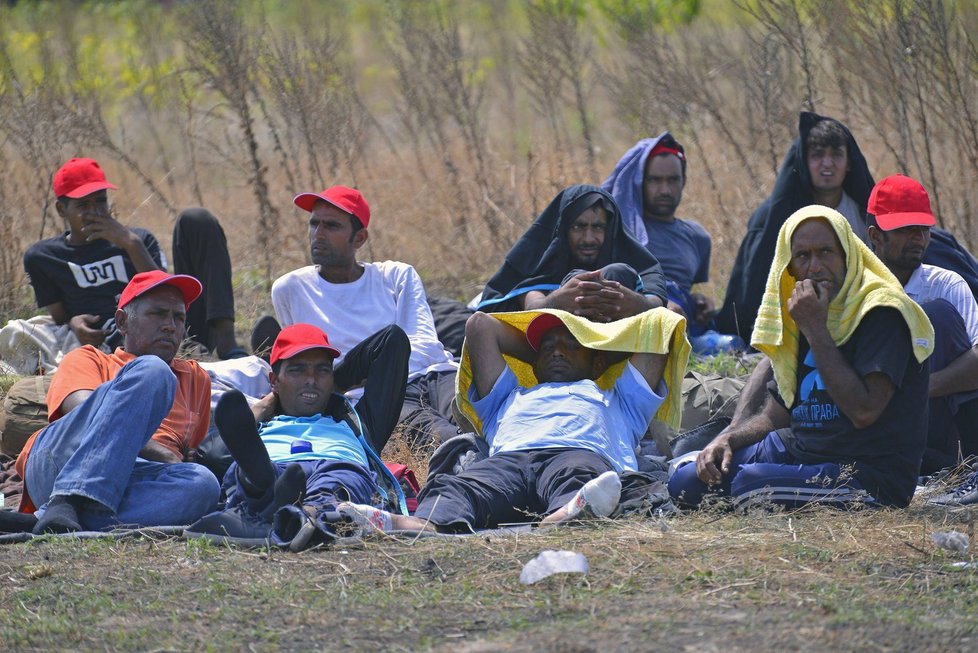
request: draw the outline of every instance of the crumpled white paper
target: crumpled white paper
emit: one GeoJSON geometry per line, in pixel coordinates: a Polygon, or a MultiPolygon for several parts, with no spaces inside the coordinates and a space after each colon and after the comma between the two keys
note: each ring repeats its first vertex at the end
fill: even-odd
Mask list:
{"type": "Polygon", "coordinates": [[[537,556],[524,565],[520,577],[520,582],[526,585],[533,584],[555,573],[577,573],[588,574],[589,566],[586,556],[580,553],[566,550],[544,550],[537,556]]]}
{"type": "Polygon", "coordinates": [[[931,538],[937,546],[948,550],[965,553],[969,547],[969,537],[963,533],[956,531],[949,531],[947,532],[935,532],[931,534],[931,538]]]}

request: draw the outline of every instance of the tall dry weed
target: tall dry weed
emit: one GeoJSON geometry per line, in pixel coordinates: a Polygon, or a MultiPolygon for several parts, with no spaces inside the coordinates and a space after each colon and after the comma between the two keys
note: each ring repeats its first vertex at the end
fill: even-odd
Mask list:
{"type": "MultiPolygon", "coordinates": [[[[177,208],[188,201],[205,204],[223,218],[236,269],[236,284],[249,313],[268,311],[267,281],[309,260],[302,214],[290,204],[293,193],[335,183],[355,184],[367,195],[375,214],[364,258],[405,260],[419,268],[431,291],[469,298],[501,262],[503,255],[557,190],[572,183],[600,181],[635,140],[669,129],[688,149],[689,177],[680,214],[700,221],[714,235],[713,287],[722,287],[748,215],[769,191],[777,166],[794,137],[797,110],[809,107],[844,120],[855,133],[877,178],[899,170],[923,179],[943,223],[968,245],[978,245],[972,214],[978,200],[978,55],[972,35],[978,27],[978,9],[973,3],[935,0],[870,0],[860,3],[808,0],[712,5],[685,0],[639,4],[630,0],[541,0],[522,5],[492,0],[469,3],[302,4],[300,12],[261,0],[227,3],[212,0],[173,7],[132,1],[90,11],[73,3],[25,3],[0,8],[0,140],[11,223],[20,241],[4,241],[20,253],[32,239],[60,230],[50,194],[50,175],[70,155],[99,158],[121,190],[113,196],[121,212],[166,240],[177,208]]],[[[5,289],[21,277],[3,268],[5,289]]]]}
{"type": "Polygon", "coordinates": [[[187,51],[188,70],[226,101],[229,111],[236,119],[243,138],[250,184],[257,204],[257,226],[256,239],[263,262],[266,284],[271,287],[274,254],[272,250],[279,224],[279,211],[270,198],[267,163],[263,154],[255,124],[256,104],[254,76],[262,34],[258,28],[246,25],[241,6],[216,0],[207,0],[188,5],[185,9],[186,28],[183,43],[187,51]]]}

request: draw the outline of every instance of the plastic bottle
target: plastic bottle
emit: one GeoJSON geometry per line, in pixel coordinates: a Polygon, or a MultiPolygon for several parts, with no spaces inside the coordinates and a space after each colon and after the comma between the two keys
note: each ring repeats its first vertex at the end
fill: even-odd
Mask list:
{"type": "Polygon", "coordinates": [[[304,440],[296,440],[291,443],[290,450],[292,454],[305,453],[312,452],[312,446],[311,442],[304,440]]]}
{"type": "Polygon", "coordinates": [[[690,338],[690,342],[694,353],[701,355],[714,355],[718,353],[734,350],[745,350],[746,346],[742,338],[735,335],[721,334],[713,330],[708,330],[701,335],[690,338]]]}

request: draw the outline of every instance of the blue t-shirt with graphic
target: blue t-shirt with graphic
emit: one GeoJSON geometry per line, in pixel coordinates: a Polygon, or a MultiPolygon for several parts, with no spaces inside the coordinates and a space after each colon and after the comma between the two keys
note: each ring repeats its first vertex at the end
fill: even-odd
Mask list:
{"type": "MultiPolygon", "coordinates": [[[[899,312],[891,308],[878,308],[868,312],[848,342],[839,346],[840,352],[861,379],[873,373],[883,373],[896,387],[895,393],[877,420],[866,428],[857,429],[828,392],[807,342],[802,336],[799,343],[796,399],[790,409],[792,434],[785,438],[786,449],[805,463],[832,462],[852,465],[859,482],[882,503],[903,506],[912,498],[927,436],[927,413],[929,374],[927,365],[918,363],[912,351],[909,329],[899,312]]],[[[776,387],[773,383],[769,386],[777,397],[776,387]]]]}

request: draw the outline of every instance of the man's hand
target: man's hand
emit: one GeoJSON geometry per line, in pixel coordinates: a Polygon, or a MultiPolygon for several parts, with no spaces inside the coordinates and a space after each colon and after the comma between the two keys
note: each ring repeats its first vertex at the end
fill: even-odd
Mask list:
{"type": "Polygon", "coordinates": [[[621,299],[621,293],[609,286],[609,282],[602,279],[600,271],[592,271],[579,274],[572,278],[565,284],[552,292],[545,297],[540,305],[534,306],[527,305],[526,308],[553,308],[563,310],[596,321],[610,321],[602,318],[603,311],[610,312],[615,312],[615,302],[621,299]]]}
{"type": "Polygon", "coordinates": [[[600,270],[581,273],[573,277],[562,286],[547,295],[534,291],[527,293],[524,299],[524,310],[546,308],[560,309],[596,322],[609,322],[641,313],[663,305],[657,297],[640,294],[623,286],[618,282],[602,278],[600,270]]]}
{"type": "Polygon", "coordinates": [[[151,439],[144,446],[137,455],[146,460],[167,463],[177,463],[184,462],[184,457],[178,455],[166,447],[151,439]]]}
{"type": "Polygon", "coordinates": [[[636,315],[662,305],[657,299],[636,292],[615,281],[602,278],[600,270],[577,275],[563,287],[573,289],[575,308],[570,311],[575,314],[597,322],[608,322],[636,315]]]}
{"type": "Polygon", "coordinates": [[[695,308],[695,315],[694,319],[696,323],[705,326],[712,320],[717,312],[713,300],[700,293],[691,293],[695,308]]]}
{"type": "Polygon", "coordinates": [[[687,317],[685,312],[681,305],[668,299],[666,306],[669,310],[682,316],[687,317]]]}
{"type": "Polygon", "coordinates": [[[602,279],[599,271],[589,273],[582,274],[568,282],[567,287],[573,286],[575,292],[573,313],[591,320],[599,322],[608,322],[624,317],[623,306],[626,301],[626,295],[623,287],[618,282],[602,279]]]}
{"type": "Polygon", "coordinates": [[[728,437],[722,434],[717,437],[698,454],[696,461],[696,472],[699,479],[709,485],[717,485],[721,483],[724,475],[729,474],[733,451],[728,437]]]}
{"type": "Polygon", "coordinates": [[[788,311],[803,334],[811,342],[818,333],[825,330],[828,315],[829,295],[829,290],[808,279],[797,282],[791,296],[788,301],[788,311]]]}
{"type": "Polygon", "coordinates": [[[106,213],[92,216],[83,226],[80,231],[86,242],[92,242],[99,239],[103,239],[124,250],[128,255],[137,272],[144,272],[159,269],[158,264],[152,258],[139,235],[116,220],[111,214],[106,213]]]}
{"type": "Polygon", "coordinates": [[[133,245],[134,241],[139,241],[139,237],[119,222],[111,215],[106,213],[102,215],[92,215],[80,230],[85,237],[86,242],[92,242],[99,239],[103,239],[123,249],[127,249],[133,245]]]}
{"type": "Polygon", "coordinates": [[[76,336],[82,345],[91,345],[97,347],[101,345],[108,333],[98,327],[100,320],[98,316],[90,314],[81,314],[71,318],[68,323],[71,330],[76,336]]]}
{"type": "Polygon", "coordinates": [[[250,407],[257,423],[266,422],[274,416],[279,413],[278,398],[276,393],[271,391],[250,407]]]}

